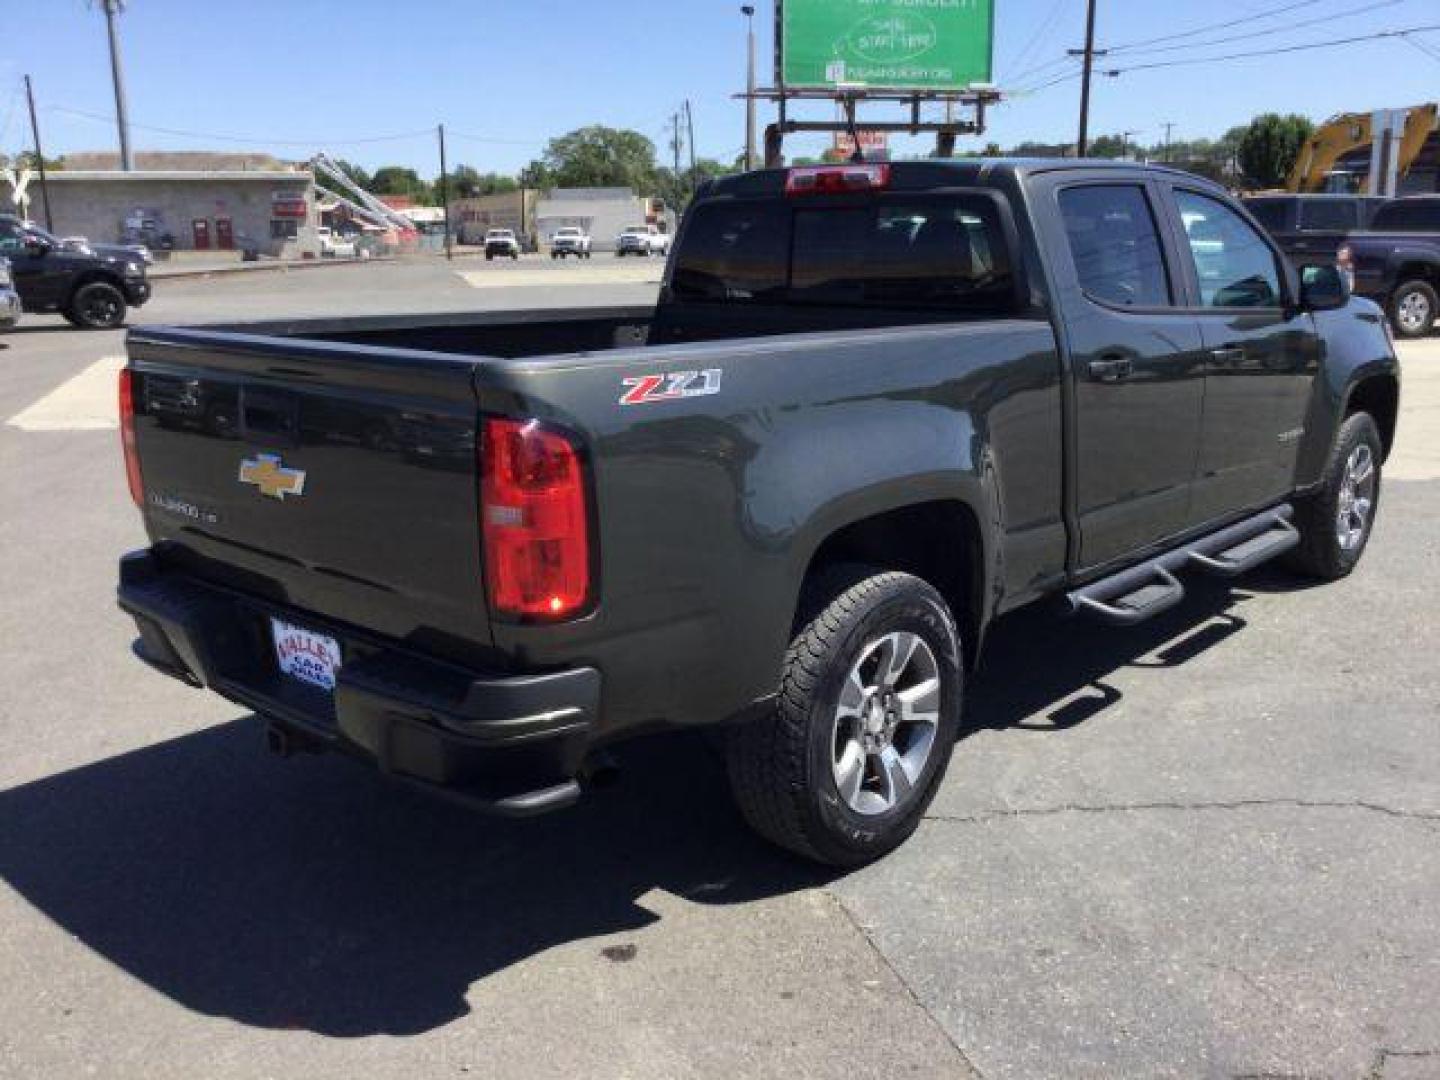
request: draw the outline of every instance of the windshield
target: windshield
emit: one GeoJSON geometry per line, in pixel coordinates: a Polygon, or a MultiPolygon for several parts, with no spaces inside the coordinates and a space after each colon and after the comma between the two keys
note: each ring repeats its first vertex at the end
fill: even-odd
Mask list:
{"type": "Polygon", "coordinates": [[[493,239],[507,239],[512,237],[512,233],[508,230],[492,230],[487,233],[487,237],[493,239]]]}

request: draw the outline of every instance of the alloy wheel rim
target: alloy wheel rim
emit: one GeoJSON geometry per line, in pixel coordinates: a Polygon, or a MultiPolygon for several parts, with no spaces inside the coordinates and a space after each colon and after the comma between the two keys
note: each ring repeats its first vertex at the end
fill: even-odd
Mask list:
{"type": "Polygon", "coordinates": [[[916,783],[926,767],[935,744],[942,702],[941,670],[931,647],[916,633],[898,630],[867,643],[846,676],[835,712],[832,735],[832,773],[841,798],[850,809],[866,817],[884,813],[913,798],[916,783]]]}
{"type": "Polygon", "coordinates": [[[1376,473],[1374,456],[1369,444],[1362,444],[1354,449],[1347,459],[1340,486],[1336,525],[1337,538],[1342,549],[1347,552],[1356,550],[1363,541],[1371,520],[1376,488],[1376,473]]]}
{"type": "Polygon", "coordinates": [[[100,325],[108,325],[115,319],[118,307],[114,299],[107,296],[97,296],[89,299],[86,308],[86,312],[91,321],[100,325]]]}
{"type": "Polygon", "coordinates": [[[1404,328],[1412,332],[1428,328],[1429,323],[1433,322],[1433,314],[1428,300],[1420,291],[1408,293],[1398,304],[1398,318],[1404,328]]]}

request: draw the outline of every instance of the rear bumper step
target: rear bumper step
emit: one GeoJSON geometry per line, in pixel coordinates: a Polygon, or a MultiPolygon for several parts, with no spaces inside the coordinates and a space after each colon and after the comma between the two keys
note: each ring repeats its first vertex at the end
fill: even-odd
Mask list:
{"type": "Polygon", "coordinates": [[[1113,625],[1134,625],[1174,607],[1184,599],[1184,586],[1175,575],[1177,571],[1191,567],[1220,577],[1236,577],[1297,546],[1301,536],[1291,522],[1293,508],[1287,503],[1180,546],[1157,557],[1104,578],[1069,593],[1067,599],[1073,612],[1086,612],[1113,625]]]}
{"type": "Polygon", "coordinates": [[[461,669],[305,613],[289,611],[163,568],[149,552],[122,558],[118,602],[140,629],[135,653],[155,668],[193,686],[205,686],[271,720],[271,749],[337,749],[368,761],[393,778],[480,811],[507,816],[528,816],[574,803],[599,706],[600,674],[590,667],[535,675],[500,676],[461,669]],[[333,635],[340,644],[343,660],[333,693],[304,685],[280,673],[266,628],[272,615],[333,635]]]}

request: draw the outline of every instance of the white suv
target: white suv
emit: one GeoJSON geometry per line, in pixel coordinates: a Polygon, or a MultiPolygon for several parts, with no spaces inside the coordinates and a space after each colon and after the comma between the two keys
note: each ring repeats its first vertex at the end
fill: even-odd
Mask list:
{"type": "Polygon", "coordinates": [[[497,255],[508,256],[514,260],[518,260],[520,253],[520,244],[513,231],[509,229],[491,229],[485,234],[484,243],[484,250],[486,261],[493,260],[497,255]]]}
{"type": "Polygon", "coordinates": [[[550,238],[552,259],[573,255],[582,258],[589,258],[591,254],[592,238],[579,227],[565,227],[556,231],[550,238]]]}

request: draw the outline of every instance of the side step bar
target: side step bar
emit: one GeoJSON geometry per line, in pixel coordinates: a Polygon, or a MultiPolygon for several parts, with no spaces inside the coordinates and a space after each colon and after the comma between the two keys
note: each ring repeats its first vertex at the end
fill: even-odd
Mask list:
{"type": "Polygon", "coordinates": [[[1175,572],[1192,567],[1220,577],[1237,577],[1298,545],[1301,536],[1291,522],[1293,507],[1285,504],[1183,545],[1154,558],[1068,593],[1067,597],[1073,613],[1085,612],[1113,625],[1132,625],[1153,617],[1179,604],[1186,593],[1175,572]]]}

